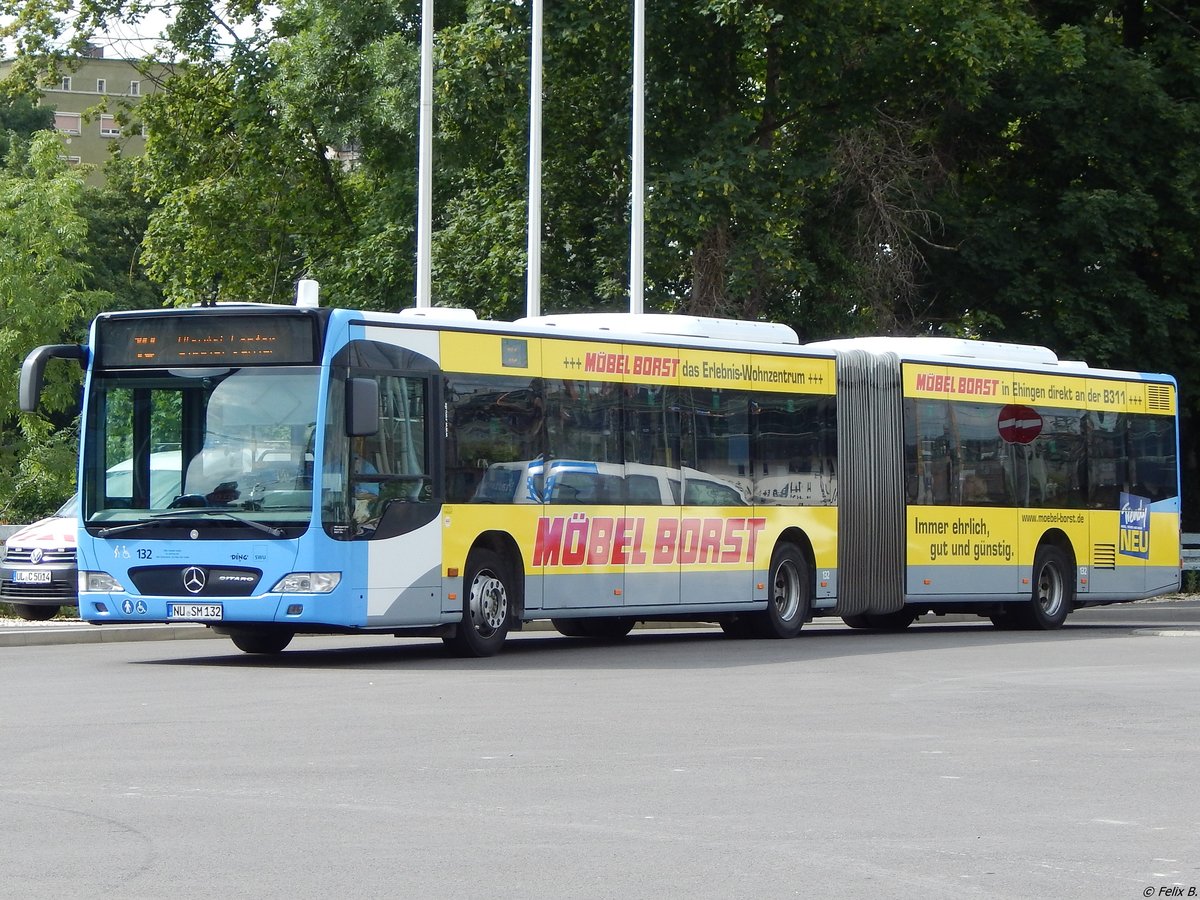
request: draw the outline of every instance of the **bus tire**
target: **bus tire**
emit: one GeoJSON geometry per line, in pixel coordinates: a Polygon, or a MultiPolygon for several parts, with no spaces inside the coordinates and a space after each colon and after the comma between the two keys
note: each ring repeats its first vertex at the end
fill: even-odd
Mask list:
{"type": "Polygon", "coordinates": [[[1058,545],[1046,543],[1039,547],[1034,559],[1031,602],[1012,609],[1024,627],[1039,630],[1053,630],[1062,626],[1072,609],[1075,584],[1071,565],[1067,555],[1058,545]]]}
{"type": "Polygon", "coordinates": [[[915,620],[917,616],[912,609],[906,607],[897,611],[886,613],[870,613],[842,616],[843,622],[851,628],[893,632],[905,631],[915,620]]]}
{"type": "Polygon", "coordinates": [[[574,618],[552,618],[551,623],[556,630],[563,636],[574,638],[581,638],[588,637],[586,630],[583,626],[583,620],[574,618]]]}
{"type": "Polygon", "coordinates": [[[17,616],[26,621],[46,621],[52,619],[60,610],[60,606],[44,605],[37,605],[14,603],[12,607],[17,616]]]}
{"type": "Polygon", "coordinates": [[[586,617],[584,618],[555,618],[551,620],[554,627],[564,636],[597,640],[619,640],[627,636],[635,624],[635,619],[628,617],[586,617]]]}
{"type": "Polygon", "coordinates": [[[812,572],[803,553],[793,544],[783,543],[776,548],[772,556],[768,584],[769,593],[767,607],[764,611],[754,614],[755,631],[760,638],[791,638],[799,634],[810,613],[813,585],[812,572]]]}
{"type": "Polygon", "coordinates": [[[725,636],[734,639],[744,639],[756,637],[755,623],[751,613],[735,613],[720,617],[718,622],[725,636]]]}
{"type": "Polygon", "coordinates": [[[1019,627],[1018,616],[1013,612],[1011,604],[1005,604],[999,611],[990,614],[989,619],[994,627],[1001,630],[1012,630],[1019,627]]]}
{"type": "Polygon", "coordinates": [[[906,630],[918,618],[918,613],[910,607],[904,607],[899,610],[887,613],[874,613],[868,614],[868,620],[871,628],[882,631],[899,632],[906,630]]]}
{"type": "Polygon", "coordinates": [[[282,652],[290,643],[294,635],[294,632],[283,630],[277,631],[235,630],[228,631],[229,636],[236,647],[245,653],[254,654],[273,655],[282,652]]]}
{"type": "Polygon", "coordinates": [[[477,658],[492,656],[499,652],[508,633],[516,596],[511,568],[497,552],[481,548],[470,553],[465,570],[463,616],[453,636],[442,639],[456,656],[477,658]]]}

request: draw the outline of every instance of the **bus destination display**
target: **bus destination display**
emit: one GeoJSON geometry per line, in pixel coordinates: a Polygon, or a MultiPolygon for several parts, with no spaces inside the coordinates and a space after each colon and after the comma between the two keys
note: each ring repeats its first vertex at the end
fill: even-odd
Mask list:
{"type": "Polygon", "coordinates": [[[107,368],[197,366],[289,365],[312,364],[317,361],[313,320],[307,316],[257,315],[187,315],[101,320],[98,324],[98,354],[101,365],[107,368]]]}

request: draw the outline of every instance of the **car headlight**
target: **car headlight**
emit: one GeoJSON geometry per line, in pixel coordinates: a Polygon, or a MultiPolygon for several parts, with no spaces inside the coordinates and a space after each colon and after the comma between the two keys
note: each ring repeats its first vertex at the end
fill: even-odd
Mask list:
{"type": "Polygon", "coordinates": [[[281,579],[270,591],[274,593],[328,593],[334,590],[340,582],[341,572],[300,572],[290,574],[281,579]]]}
{"type": "Polygon", "coordinates": [[[123,593],[125,588],[108,573],[96,571],[82,571],[78,571],[77,586],[80,593],[90,592],[101,593],[123,593]]]}

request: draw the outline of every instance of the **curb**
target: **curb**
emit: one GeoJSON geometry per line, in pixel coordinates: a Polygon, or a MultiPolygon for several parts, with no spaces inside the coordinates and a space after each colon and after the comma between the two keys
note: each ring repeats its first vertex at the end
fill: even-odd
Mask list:
{"type": "Polygon", "coordinates": [[[1170,637],[1200,637],[1200,630],[1170,630],[1148,629],[1136,629],[1132,633],[1139,636],[1170,637]]]}
{"type": "Polygon", "coordinates": [[[213,632],[203,625],[188,623],[176,625],[162,625],[96,626],[77,624],[58,626],[40,626],[0,628],[0,647],[11,646],[29,646],[124,642],[204,639],[224,637],[213,632]]]}

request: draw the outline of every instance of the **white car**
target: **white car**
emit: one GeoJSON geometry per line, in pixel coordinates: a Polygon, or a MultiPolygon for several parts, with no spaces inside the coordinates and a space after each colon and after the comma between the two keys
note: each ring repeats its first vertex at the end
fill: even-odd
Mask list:
{"type": "MultiPolygon", "coordinates": [[[[52,619],[63,606],[75,606],[77,602],[77,497],[72,497],[52,515],[27,526],[16,532],[5,542],[3,559],[0,563],[0,603],[10,604],[21,619],[41,621],[52,619]]],[[[156,507],[164,506],[179,493],[179,451],[164,451],[151,454],[151,486],[156,507]]],[[[132,490],[132,462],[128,460],[109,468],[107,476],[109,493],[114,496],[128,495],[132,490]]]]}
{"type": "Polygon", "coordinates": [[[77,602],[76,531],[77,507],[76,498],[72,497],[51,516],[38,521],[16,532],[5,543],[3,560],[0,564],[0,602],[11,604],[19,617],[39,622],[53,618],[63,606],[74,606],[77,602]]]}

